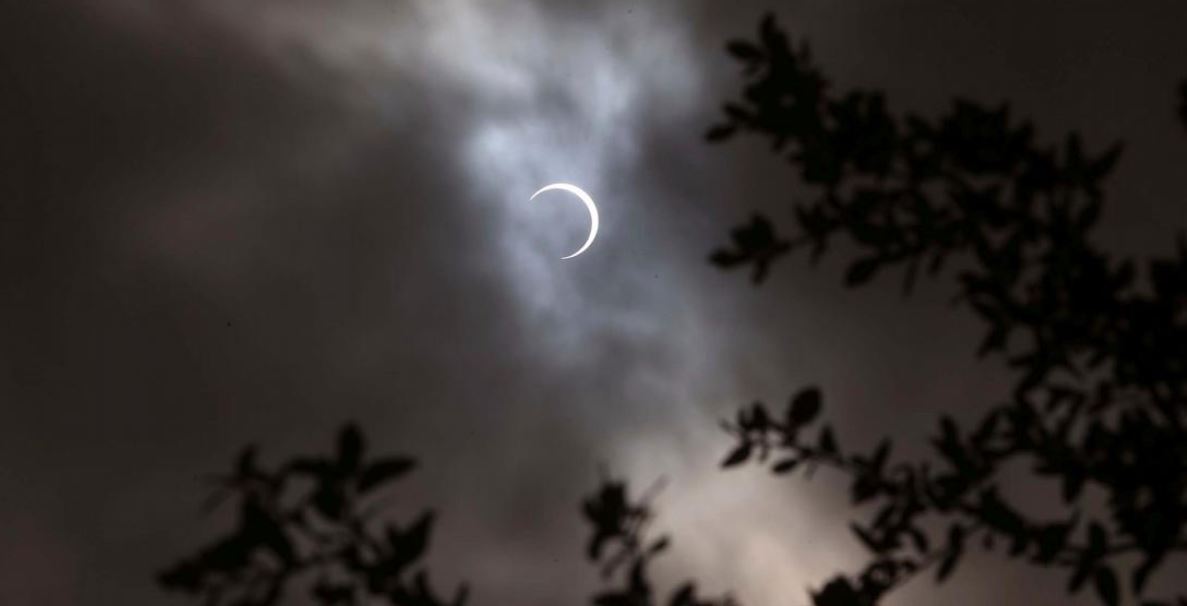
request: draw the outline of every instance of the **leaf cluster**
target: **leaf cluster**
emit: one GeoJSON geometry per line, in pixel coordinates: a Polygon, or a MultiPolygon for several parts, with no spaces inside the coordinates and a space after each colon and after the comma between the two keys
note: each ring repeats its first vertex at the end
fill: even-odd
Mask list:
{"type": "MultiPolygon", "coordinates": [[[[815,387],[799,391],[780,416],[758,402],[739,411],[736,420],[725,425],[737,441],[722,463],[726,468],[757,460],[778,476],[800,471],[808,477],[821,467],[837,470],[849,477],[851,502],[872,512],[869,518],[851,523],[852,533],[871,554],[870,562],[856,575],[834,578],[814,597],[816,606],[873,605],[889,591],[925,569],[934,568],[936,581],[944,581],[954,571],[971,544],[1037,565],[1066,571],[1070,593],[1091,582],[1104,604],[1119,604],[1122,590],[1117,574],[1117,561],[1128,554],[1140,556],[1129,577],[1132,593],[1141,594],[1151,573],[1171,554],[1187,550],[1181,534],[1182,511],[1121,511],[1135,504],[1112,502],[1112,519],[1096,519],[1075,506],[1085,480],[1141,485],[1150,479],[1122,479],[1097,468],[1081,477],[1046,470],[1054,461],[1052,449],[1063,447],[1055,435],[1061,428],[1044,425],[1036,411],[1024,405],[995,409],[970,432],[963,432],[954,420],[943,416],[931,444],[935,457],[921,461],[893,461],[891,440],[885,439],[869,452],[845,451],[829,424],[814,427],[822,396],[815,387]],[[1007,460],[1018,457],[1030,458],[1038,475],[1056,475],[1063,483],[1063,500],[1070,513],[1041,520],[1028,515],[1002,497],[996,474],[1007,460]],[[1145,534],[1155,526],[1164,534],[1145,534]],[[1150,526],[1127,526],[1136,521],[1150,526]]],[[[1083,458],[1105,466],[1117,464],[1108,444],[1093,443],[1102,439],[1100,431],[1084,438],[1083,458]]],[[[1181,467],[1169,478],[1158,478],[1152,483],[1158,490],[1182,492],[1183,471],[1181,467]]],[[[1183,456],[1181,443],[1178,452],[1163,452],[1171,457],[1183,456]]]]}
{"type": "Polygon", "coordinates": [[[1120,157],[1120,143],[1093,154],[1073,132],[1056,145],[1040,144],[1033,123],[1013,119],[1007,105],[991,108],[959,99],[941,119],[892,116],[880,91],[834,92],[802,43],[797,48],[768,15],[754,40],[731,41],[727,49],[742,65],[747,81],[741,99],[724,105],[724,121],[706,134],[714,142],[745,132],[763,137],[820,192],[815,200],[794,205],[794,234],[781,236],[768,218],[756,217],[733,233],[731,245],[714,251],[709,260],[723,268],[752,266],[754,282],[762,282],[774,257],[806,248],[815,261],[840,237],[855,251],[844,280],[856,288],[897,267],[908,294],[920,276],[940,277],[945,266],[957,266],[955,302],[966,306],[986,327],[978,355],[1003,362],[1016,379],[1010,399],[990,406],[967,430],[945,416],[932,442],[935,456],[927,461],[891,463],[889,440],[864,455],[843,451],[827,424],[810,439],[803,433],[819,409],[819,390],[802,390],[780,417],[759,404],[742,409],[727,428],[738,440],[723,463],[730,467],[752,459],[769,461],[777,474],[828,466],[850,476],[852,503],[875,506],[875,516],[851,527],[873,557],[855,577],[839,577],[814,596],[818,605],[871,604],[915,572],[934,565],[941,581],[951,574],[971,542],[1066,573],[1071,593],[1091,584],[1104,605],[1143,599],[1147,580],[1170,556],[1187,552],[1187,239],[1180,237],[1175,255],[1143,261],[1112,256],[1093,242],[1092,231],[1103,209],[1103,183],[1120,157]],[[1004,464],[1020,459],[1037,477],[1060,485],[1059,514],[1047,520],[1030,518],[1003,497],[999,477],[1004,464]],[[1106,511],[1095,511],[1084,503],[1085,486],[1093,486],[1106,496],[1106,511]],[[1123,584],[1118,570],[1126,555],[1134,562],[1123,584]]]}
{"type": "Polygon", "coordinates": [[[648,574],[648,568],[653,559],[664,552],[671,544],[667,536],[650,537],[647,529],[653,515],[646,498],[637,501],[630,498],[624,482],[605,479],[597,491],[583,501],[582,512],[592,531],[587,550],[587,557],[601,569],[602,576],[613,584],[592,598],[593,606],[655,606],[664,602],[669,606],[738,606],[731,598],[706,599],[698,597],[695,583],[685,582],[673,591],[666,602],[658,601],[648,574]]]}
{"type": "Polygon", "coordinates": [[[265,606],[278,603],[286,591],[303,578],[313,602],[326,606],[350,606],[378,601],[396,606],[463,606],[467,593],[463,586],[452,600],[443,600],[433,591],[421,561],[428,547],[434,516],[429,510],[404,527],[375,517],[375,498],[393,482],[412,471],[415,460],[400,456],[368,458],[363,434],[351,423],[341,429],[333,455],[298,457],[269,469],[258,461],[255,446],[246,447],[237,458],[231,475],[220,478],[212,503],[231,499],[238,514],[233,528],[222,537],[159,573],[158,581],[165,589],[194,595],[210,606],[265,606]]]}

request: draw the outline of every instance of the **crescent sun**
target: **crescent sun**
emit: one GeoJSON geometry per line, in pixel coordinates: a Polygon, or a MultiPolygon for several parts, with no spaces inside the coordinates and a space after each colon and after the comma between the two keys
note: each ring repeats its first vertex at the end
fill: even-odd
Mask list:
{"type": "Polygon", "coordinates": [[[595,241],[599,226],[599,216],[597,208],[591,196],[579,187],[566,183],[554,183],[542,187],[531,196],[530,200],[534,200],[538,196],[546,191],[559,190],[573,194],[583,202],[589,213],[591,222],[589,232],[585,243],[576,251],[561,259],[569,259],[577,256],[584,252],[595,241]]]}

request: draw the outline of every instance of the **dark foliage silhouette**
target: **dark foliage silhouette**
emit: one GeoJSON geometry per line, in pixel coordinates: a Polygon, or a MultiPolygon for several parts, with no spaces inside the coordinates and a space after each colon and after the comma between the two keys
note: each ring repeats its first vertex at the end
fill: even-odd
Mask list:
{"type": "Polygon", "coordinates": [[[583,502],[582,511],[593,532],[588,544],[587,557],[600,567],[603,577],[614,582],[616,586],[598,593],[591,602],[596,606],[648,606],[665,603],[671,606],[737,606],[729,596],[710,600],[699,598],[694,583],[686,582],[672,592],[667,602],[657,599],[647,573],[649,562],[669,547],[670,541],[666,535],[652,538],[647,535],[647,527],[652,518],[652,512],[646,498],[634,502],[629,498],[627,487],[623,482],[606,479],[596,493],[583,502]]]}
{"type": "Polygon", "coordinates": [[[1187,126],[1187,80],[1180,83],[1179,92],[1179,103],[1178,108],[1180,120],[1187,126]]]}
{"type": "Polygon", "coordinates": [[[339,434],[334,455],[297,457],[271,470],[258,463],[254,445],[243,449],[230,476],[220,479],[215,502],[230,498],[238,509],[237,526],[226,535],[159,574],[158,581],[165,589],[193,594],[210,606],[263,606],[277,603],[295,584],[308,591],[315,603],[330,606],[383,603],[399,606],[462,606],[467,594],[462,586],[452,600],[441,600],[432,589],[420,561],[428,546],[434,515],[428,510],[404,528],[377,516],[375,499],[390,483],[413,470],[414,460],[404,457],[367,458],[364,437],[354,425],[346,425],[339,434]]]}
{"type": "Polygon", "coordinates": [[[1102,183],[1120,157],[1120,144],[1092,154],[1074,132],[1057,145],[1040,145],[1033,124],[1012,118],[1008,106],[989,108],[961,99],[939,120],[891,115],[880,92],[858,90],[836,93],[813,63],[807,45],[794,46],[769,15],[761,21],[757,39],[733,41],[726,48],[743,65],[747,80],[741,99],[724,105],[725,121],[706,132],[706,139],[717,142],[744,133],[762,136],[820,192],[815,200],[795,205],[793,233],[782,236],[768,218],[757,216],[733,231],[731,245],[713,252],[709,260],[723,268],[750,267],[755,284],[767,278],[772,261],[804,248],[815,262],[840,238],[856,253],[845,274],[846,285],[857,287],[898,268],[907,294],[920,276],[941,277],[945,264],[956,266],[956,300],[983,322],[986,330],[977,355],[1003,361],[1017,378],[1009,401],[991,403],[978,421],[965,428],[946,415],[940,419],[931,461],[896,461],[888,439],[868,452],[844,450],[828,424],[815,427],[823,396],[815,387],[801,390],[781,414],[758,403],[740,410],[728,427],[737,442],[723,462],[727,468],[753,460],[768,463],[776,475],[828,466],[850,477],[852,503],[871,505],[872,517],[852,523],[852,531],[871,554],[863,570],[830,580],[813,598],[817,606],[872,605],[903,581],[928,569],[942,582],[958,567],[966,550],[978,546],[1066,574],[1069,593],[1091,585],[1102,603],[1187,604],[1185,596],[1171,601],[1144,597],[1148,579],[1170,559],[1187,551],[1187,406],[1187,240],[1179,238],[1176,256],[1145,261],[1117,258],[1098,248],[1090,239],[1103,202],[1102,183]],[[1058,482],[1062,498],[1044,519],[1025,514],[1003,497],[999,471],[1013,461],[1026,461],[1037,479],[1058,482]],[[1094,508],[1085,496],[1091,486],[1105,496],[1106,505],[1094,508]]]}
{"type": "MultiPolygon", "coordinates": [[[[427,549],[434,517],[428,510],[405,528],[377,517],[383,507],[374,500],[386,486],[414,469],[414,459],[400,456],[366,459],[365,438],[357,427],[350,423],[341,429],[333,456],[294,457],[270,471],[257,461],[256,446],[247,446],[237,457],[230,475],[217,478],[218,487],[206,507],[211,508],[227,500],[235,501],[239,515],[234,530],[156,575],[163,589],[191,594],[210,606],[262,606],[280,603],[288,590],[300,585],[316,603],[326,606],[348,606],[383,603],[395,606],[464,606],[468,593],[464,585],[450,602],[438,598],[419,563],[427,549]]],[[[731,598],[705,599],[699,597],[692,581],[673,590],[667,602],[657,602],[647,575],[648,564],[670,546],[668,536],[649,537],[648,526],[653,516],[647,498],[631,501],[624,483],[606,478],[596,493],[582,501],[581,512],[592,530],[586,554],[605,580],[616,585],[597,594],[592,601],[595,606],[737,606],[731,598]]]]}

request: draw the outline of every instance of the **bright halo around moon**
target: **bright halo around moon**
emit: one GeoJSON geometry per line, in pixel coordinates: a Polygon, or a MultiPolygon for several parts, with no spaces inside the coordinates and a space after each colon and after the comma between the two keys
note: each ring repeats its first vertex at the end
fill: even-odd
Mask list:
{"type": "Polygon", "coordinates": [[[542,187],[531,196],[530,200],[534,200],[539,195],[546,192],[556,190],[564,191],[572,194],[582,201],[586,207],[591,220],[589,233],[585,242],[579,249],[561,259],[570,259],[583,253],[595,241],[599,226],[599,216],[597,208],[591,196],[579,187],[566,183],[554,183],[542,187]]]}

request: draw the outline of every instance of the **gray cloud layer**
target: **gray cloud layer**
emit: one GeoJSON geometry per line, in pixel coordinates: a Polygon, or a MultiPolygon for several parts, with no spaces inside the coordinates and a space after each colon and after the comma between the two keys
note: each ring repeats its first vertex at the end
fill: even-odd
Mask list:
{"type": "MultiPolygon", "coordinates": [[[[377,444],[421,455],[425,469],[401,496],[409,505],[436,504],[444,513],[433,555],[446,580],[471,580],[480,604],[579,604],[596,581],[580,558],[582,531],[575,507],[602,461],[641,484],[663,474],[673,480],[659,502],[679,547],[665,572],[696,575],[757,605],[783,603],[858,553],[841,528],[829,528],[839,498],[713,469],[723,444],[713,421],[752,396],[778,400],[804,382],[824,383],[849,431],[868,437],[889,426],[919,436],[935,407],[994,390],[998,381],[968,359],[972,329],[946,311],[938,290],[906,304],[893,292],[843,294],[832,275],[785,267],[772,286],[756,291],[705,266],[704,255],[730,222],[755,208],[777,208],[795,188],[792,174],[755,147],[710,149],[697,138],[736,81],[719,48],[724,37],[752,29],[759,5],[718,8],[709,3],[379,2],[113,2],[101,8],[59,0],[6,9],[0,24],[3,76],[11,85],[3,105],[3,219],[0,223],[2,410],[0,424],[0,512],[16,538],[0,541],[0,602],[7,604],[160,604],[148,573],[202,539],[217,522],[196,519],[200,473],[219,469],[241,444],[260,438],[277,455],[324,444],[341,420],[359,419],[377,444]],[[562,200],[526,202],[534,187],[554,179],[579,182],[598,197],[604,220],[600,241],[582,258],[560,262],[586,228],[581,209],[562,200]]],[[[1124,135],[1133,142],[1109,239],[1133,250],[1182,221],[1181,208],[1162,200],[1186,189],[1172,169],[1180,143],[1169,112],[1171,84],[1187,67],[1166,60],[1177,39],[1167,3],[1117,16],[1099,8],[1052,8],[1017,23],[1005,7],[974,11],[927,3],[796,3],[784,11],[795,31],[805,32],[841,83],[889,87],[903,108],[935,109],[953,93],[1014,100],[1052,130],[1082,126],[1098,140],[1124,135]]],[[[1028,578],[1007,570],[935,595],[925,587],[902,603],[941,603],[970,588],[990,587],[962,603],[1002,604],[1001,579],[1028,578]]],[[[1059,596],[1059,584],[1038,581],[1019,595],[1059,596]]]]}

